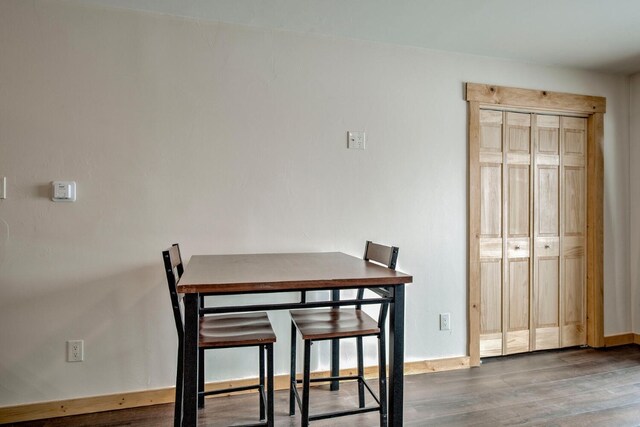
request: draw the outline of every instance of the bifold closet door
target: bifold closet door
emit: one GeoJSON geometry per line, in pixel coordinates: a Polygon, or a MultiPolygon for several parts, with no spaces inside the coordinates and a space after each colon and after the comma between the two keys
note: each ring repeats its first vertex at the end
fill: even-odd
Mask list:
{"type": "Polygon", "coordinates": [[[586,344],[586,193],[586,132],[587,120],[583,118],[560,117],[560,134],[562,181],[561,188],[561,238],[562,242],[560,275],[561,279],[561,346],[565,347],[586,344]]]}
{"type": "Polygon", "coordinates": [[[480,290],[481,308],[480,354],[484,357],[530,351],[530,294],[531,272],[530,252],[531,232],[531,116],[527,114],[480,110],[480,189],[481,193],[480,238],[480,290]]]}
{"type": "Polygon", "coordinates": [[[586,131],[587,119],[554,115],[480,110],[479,160],[480,166],[480,356],[485,357],[586,344],[586,131]]]}
{"type": "Polygon", "coordinates": [[[534,349],[538,350],[556,348],[560,347],[560,156],[560,117],[556,116],[534,115],[535,142],[534,153],[535,174],[534,181],[534,280],[533,300],[534,349]]]}
{"type": "Polygon", "coordinates": [[[503,354],[511,354],[530,351],[530,286],[532,274],[531,267],[531,203],[532,199],[531,164],[531,114],[505,112],[504,117],[505,121],[504,130],[505,150],[506,154],[504,157],[505,171],[503,179],[503,220],[506,237],[503,241],[506,258],[503,274],[503,323],[505,331],[503,346],[503,354]]]}
{"type": "Polygon", "coordinates": [[[503,355],[502,299],[503,289],[503,193],[503,111],[480,110],[480,145],[479,149],[480,173],[480,233],[479,237],[480,265],[480,353],[481,357],[503,355]]]}

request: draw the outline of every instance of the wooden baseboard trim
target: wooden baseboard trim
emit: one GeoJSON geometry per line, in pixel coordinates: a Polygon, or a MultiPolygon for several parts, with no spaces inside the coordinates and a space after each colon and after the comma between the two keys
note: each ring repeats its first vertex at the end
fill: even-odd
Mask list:
{"type": "MultiPolygon", "coordinates": [[[[9,423],[84,414],[169,403],[174,402],[174,387],[80,398],[20,405],[0,407],[0,423],[9,423]]],[[[469,368],[469,356],[410,362],[405,363],[405,375],[410,375],[469,368]]],[[[258,379],[243,379],[239,380],[210,383],[206,385],[206,390],[213,390],[255,384],[258,379]]],[[[274,378],[274,386],[276,390],[288,389],[289,375],[279,375],[274,378]]],[[[376,366],[365,367],[365,377],[370,378],[378,378],[378,371],[376,366]]],[[[341,375],[356,375],[356,368],[341,370],[341,375]]],[[[321,377],[330,375],[328,371],[312,372],[312,377],[321,377]]]]}
{"type": "Polygon", "coordinates": [[[611,347],[630,344],[636,344],[640,345],[640,334],[628,333],[624,333],[626,334],[622,334],[604,337],[604,347],[611,347]]]}
{"type": "Polygon", "coordinates": [[[6,423],[27,421],[99,412],[174,402],[174,387],[159,389],[79,398],[4,407],[0,408],[0,424],[6,423]]]}
{"type": "Polygon", "coordinates": [[[443,359],[429,360],[410,362],[405,363],[405,375],[411,375],[435,372],[439,372],[460,369],[466,369],[471,367],[470,362],[470,356],[464,356],[462,357],[445,358],[443,359]]]}

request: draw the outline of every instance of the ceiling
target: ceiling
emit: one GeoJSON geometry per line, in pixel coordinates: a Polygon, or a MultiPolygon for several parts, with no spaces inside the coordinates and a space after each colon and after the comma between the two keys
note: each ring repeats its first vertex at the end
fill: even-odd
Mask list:
{"type": "Polygon", "coordinates": [[[640,71],[640,1],[636,0],[348,0],[84,0],[102,6],[139,10],[200,19],[274,29],[343,37],[409,46],[510,59],[548,65],[586,69],[612,73],[631,74],[640,71]]]}

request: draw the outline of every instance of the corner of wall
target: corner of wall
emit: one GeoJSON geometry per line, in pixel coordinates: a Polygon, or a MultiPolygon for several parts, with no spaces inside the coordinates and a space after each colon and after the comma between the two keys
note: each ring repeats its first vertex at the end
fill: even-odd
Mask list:
{"type": "Polygon", "coordinates": [[[640,223],[634,219],[640,217],[640,120],[640,76],[640,72],[629,77],[629,153],[629,204],[630,208],[629,217],[629,229],[631,234],[629,252],[630,281],[632,328],[634,333],[640,333],[640,223]]]}

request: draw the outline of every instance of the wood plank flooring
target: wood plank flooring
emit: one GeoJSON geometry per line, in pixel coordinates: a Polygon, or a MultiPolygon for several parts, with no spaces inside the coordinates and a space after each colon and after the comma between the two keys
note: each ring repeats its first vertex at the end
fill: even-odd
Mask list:
{"type": "MultiPolygon", "coordinates": [[[[405,426],[640,426],[640,346],[630,345],[603,350],[585,349],[557,350],[483,360],[481,368],[408,376],[405,380],[405,426]]],[[[123,410],[21,423],[15,426],[172,426],[173,405],[158,405],[150,407],[123,410]]],[[[207,399],[206,408],[200,412],[200,426],[220,426],[251,422],[257,419],[257,394],[207,399]]],[[[312,413],[349,407],[357,402],[355,383],[346,383],[338,393],[319,388],[312,391],[311,400],[312,413]]],[[[314,427],[348,425],[352,427],[377,425],[377,413],[313,422],[314,427]]],[[[276,426],[299,426],[299,417],[288,417],[288,392],[279,390],[276,394],[276,426]]]]}

